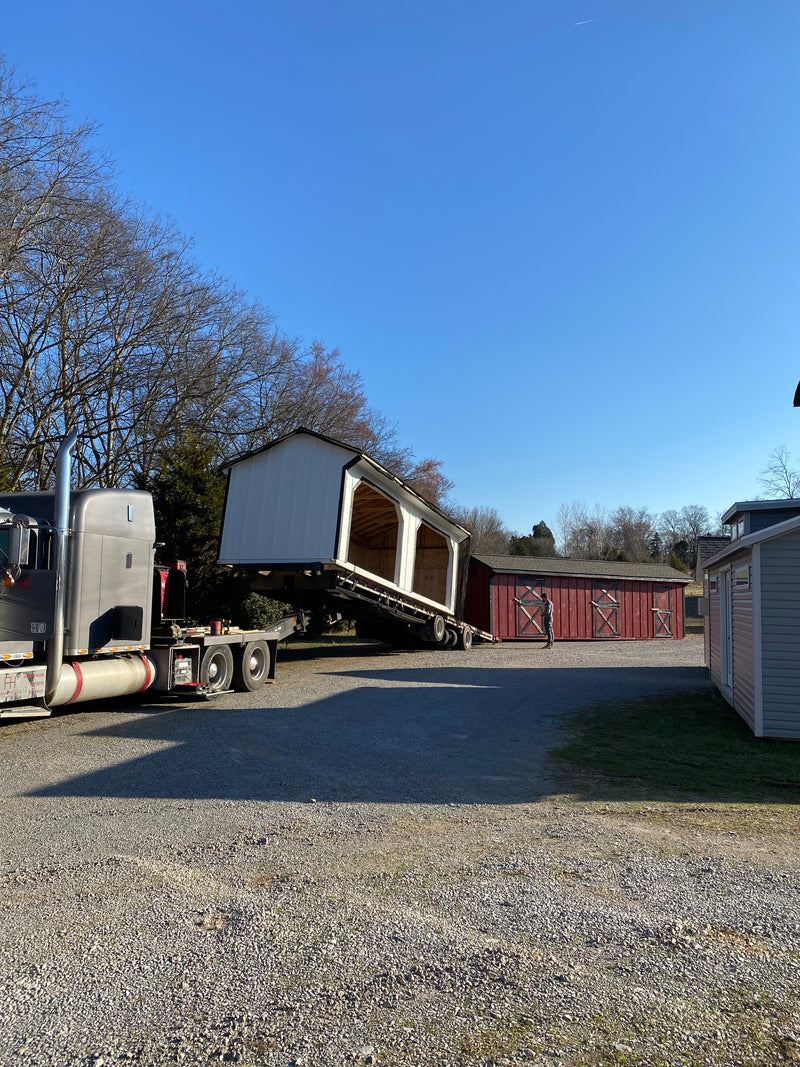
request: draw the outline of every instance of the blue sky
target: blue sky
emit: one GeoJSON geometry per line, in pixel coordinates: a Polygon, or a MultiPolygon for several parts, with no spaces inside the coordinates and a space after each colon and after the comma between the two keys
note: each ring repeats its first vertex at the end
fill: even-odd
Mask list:
{"type": "Polygon", "coordinates": [[[511,530],[526,532],[542,518],[554,527],[559,503],[647,506],[654,512],[701,502],[713,513],[759,493],[758,476],[772,449],[785,444],[800,468],[800,411],[791,407],[800,372],[800,4],[797,0],[459,0],[318,0],[140,1],[136,5],[40,0],[34,11],[15,4],[3,13],[0,52],[46,96],[64,96],[73,118],[100,122],[99,141],[118,162],[118,186],[195,237],[198,262],[225,275],[273,311],[285,333],[339,348],[348,367],[361,373],[369,402],[397,426],[400,443],[443,461],[458,505],[495,507],[511,530]]]}

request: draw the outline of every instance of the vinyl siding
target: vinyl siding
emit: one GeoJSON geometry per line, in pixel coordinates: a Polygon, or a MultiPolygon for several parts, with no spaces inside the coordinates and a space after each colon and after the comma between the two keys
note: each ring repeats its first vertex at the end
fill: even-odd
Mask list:
{"type": "Polygon", "coordinates": [[[795,531],[764,543],[761,548],[763,701],[764,705],[764,736],[800,739],[800,531],[795,531]]]}
{"type": "MultiPolygon", "coordinates": [[[[743,589],[734,587],[732,589],[732,643],[733,665],[733,688],[734,708],[745,720],[751,729],[755,730],[755,687],[754,683],[755,669],[753,611],[753,588],[743,589]]],[[[737,561],[736,567],[749,562],[749,556],[747,560],[737,561]]]]}
{"type": "Polygon", "coordinates": [[[756,510],[749,513],[749,521],[747,525],[747,533],[756,533],[778,523],[783,522],[800,514],[800,505],[796,508],[788,508],[763,510],[756,510]]]}
{"type": "Polygon", "coordinates": [[[339,516],[343,466],[352,458],[352,452],[317,438],[297,436],[286,439],[273,448],[250,456],[230,469],[219,557],[221,564],[276,564],[281,562],[326,561],[334,557],[339,516]]]}
{"type": "Polygon", "coordinates": [[[707,647],[707,664],[713,684],[720,688],[721,682],[720,617],[720,602],[719,583],[722,578],[718,578],[716,591],[708,593],[708,615],[706,621],[707,647]]]}

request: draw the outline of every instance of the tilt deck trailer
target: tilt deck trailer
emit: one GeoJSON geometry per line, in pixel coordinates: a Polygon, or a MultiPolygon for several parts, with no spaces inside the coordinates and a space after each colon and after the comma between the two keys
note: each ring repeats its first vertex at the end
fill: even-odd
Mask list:
{"type": "Polygon", "coordinates": [[[152,498],[145,492],[113,489],[70,491],[70,455],[77,436],[73,431],[59,449],[55,493],[0,493],[0,718],[48,716],[54,707],[148,691],[212,697],[233,688],[251,692],[274,679],[277,643],[306,628],[307,617],[300,611],[263,630],[181,626],[184,614],[186,575],[183,564],[155,565],[156,535],[152,498]]]}

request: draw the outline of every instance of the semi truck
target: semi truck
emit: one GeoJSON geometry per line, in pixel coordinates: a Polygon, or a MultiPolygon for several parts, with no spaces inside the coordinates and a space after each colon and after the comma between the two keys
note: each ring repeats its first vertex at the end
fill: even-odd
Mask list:
{"type": "Polygon", "coordinates": [[[72,491],[70,484],[71,456],[78,434],[71,432],[59,448],[54,492],[0,493],[0,718],[30,718],[50,715],[52,709],[87,701],[135,694],[146,691],[211,697],[233,689],[253,692],[274,678],[278,642],[307,628],[307,616],[301,611],[285,616],[269,629],[247,630],[214,622],[204,626],[185,626],[186,568],[179,560],[165,565],[156,564],[157,541],[152,497],[144,491],[105,488],[72,491]]]}

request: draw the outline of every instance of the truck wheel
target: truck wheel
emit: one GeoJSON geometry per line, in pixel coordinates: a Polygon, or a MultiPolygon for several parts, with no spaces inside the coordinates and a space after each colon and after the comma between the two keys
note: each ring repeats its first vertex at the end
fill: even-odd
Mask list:
{"type": "Polygon", "coordinates": [[[443,641],[445,637],[446,629],[445,621],[442,615],[437,614],[432,616],[427,620],[426,629],[429,640],[439,643],[443,641]]]}
{"type": "Polygon", "coordinates": [[[458,642],[458,648],[467,651],[472,648],[473,638],[472,630],[465,626],[459,633],[458,642]]]}
{"type": "Polygon", "coordinates": [[[263,641],[252,641],[235,651],[233,666],[233,685],[235,690],[253,692],[264,686],[269,677],[270,659],[270,652],[267,643],[263,641]]]}
{"type": "Polygon", "coordinates": [[[203,653],[200,665],[200,681],[208,693],[215,694],[230,690],[233,674],[233,657],[229,646],[224,644],[208,646],[203,653]]]}
{"type": "Polygon", "coordinates": [[[458,634],[454,629],[447,628],[445,632],[443,644],[448,648],[455,648],[458,641],[458,634]]]}

